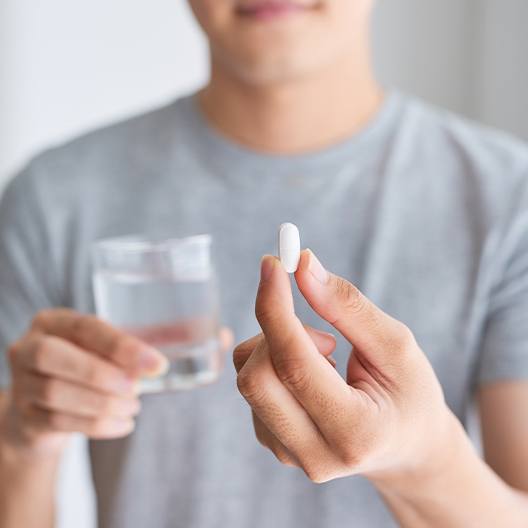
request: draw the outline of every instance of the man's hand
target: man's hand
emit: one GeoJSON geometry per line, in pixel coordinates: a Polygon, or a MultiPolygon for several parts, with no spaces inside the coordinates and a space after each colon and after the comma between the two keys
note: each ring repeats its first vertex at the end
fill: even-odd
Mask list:
{"type": "MultiPolygon", "coordinates": [[[[157,350],[136,337],[132,336],[91,315],[85,315],[66,309],[54,309],[41,312],[35,317],[29,330],[20,340],[11,346],[8,352],[12,376],[12,382],[0,425],[0,434],[13,445],[34,448],[38,451],[61,449],[71,432],[80,432],[91,438],[113,438],[127,435],[134,428],[134,418],[140,408],[136,387],[139,377],[161,375],[168,365],[166,358],[157,350]]],[[[220,336],[224,349],[231,341],[230,333],[224,328],[220,336]]]]}
{"type": "Polygon", "coordinates": [[[331,353],[336,344],[305,328],[295,314],[289,278],[277,259],[270,256],[263,257],[260,283],[256,303],[256,316],[264,333],[238,345],[234,354],[239,389],[252,408],[255,428],[259,441],[272,450],[282,463],[301,467],[312,481],[320,482],[359,473],[381,480],[427,471],[433,473],[443,464],[450,435],[460,426],[446,406],[441,388],[430,364],[408,328],[379,309],[348,282],[326,271],[310,251],[304,251],[295,278],[301,292],[316,313],[331,324],[349,341],[353,348],[348,364],[346,381],[341,377],[325,357],[331,353]]]}
{"type": "MultiPolygon", "coordinates": [[[[92,316],[64,309],[53,309],[39,313],[24,336],[8,349],[13,382],[6,393],[0,392],[0,482],[9,482],[9,486],[0,486],[0,526],[4,527],[51,527],[54,523],[54,493],[60,458],[69,437],[75,432],[81,432],[91,438],[114,438],[126,435],[134,428],[134,419],[140,408],[135,386],[140,377],[161,375],[167,365],[166,357],[143,341],[92,316]]],[[[223,327],[219,337],[223,350],[232,344],[232,333],[223,327]]],[[[151,334],[147,337],[159,342],[166,337],[166,329],[160,328],[161,335],[151,334]]]]}
{"type": "Polygon", "coordinates": [[[29,330],[21,339],[10,347],[8,354],[12,376],[12,384],[8,394],[8,406],[4,415],[4,431],[6,438],[17,439],[16,443],[44,450],[62,447],[71,432],[81,432],[92,438],[111,438],[126,435],[133,429],[135,416],[141,408],[135,389],[137,378],[143,375],[155,375],[161,373],[166,365],[166,360],[159,352],[137,339],[90,315],[83,315],[67,309],[54,309],[41,312],[35,317],[29,330]]]}

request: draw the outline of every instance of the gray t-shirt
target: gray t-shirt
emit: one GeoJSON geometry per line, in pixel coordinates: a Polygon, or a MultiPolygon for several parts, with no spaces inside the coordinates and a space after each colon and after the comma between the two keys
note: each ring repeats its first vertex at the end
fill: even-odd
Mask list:
{"type": "MultiPolygon", "coordinates": [[[[390,93],[378,115],[360,134],[322,151],[296,156],[272,156],[254,152],[228,141],[208,126],[191,97],[183,98],[166,107],[89,134],[37,157],[8,187],[0,207],[0,349],[19,336],[37,309],[61,305],[92,312],[89,248],[95,239],[133,233],[177,236],[209,232],[214,236],[216,264],[220,280],[223,321],[234,328],[238,341],[258,332],[253,310],[261,254],[275,251],[277,225],[288,220],[300,226],[303,246],[312,248],[328,268],[354,282],[379,306],[411,327],[442,383],[449,406],[464,422],[467,404],[477,384],[505,379],[528,379],[528,149],[523,144],[497,132],[487,130],[397,93],[390,93]]],[[[319,486],[309,481],[300,470],[282,466],[255,440],[249,410],[236,388],[234,370],[229,361],[218,383],[194,391],[145,396],[135,432],[125,439],[91,442],[90,448],[101,528],[254,528],[387,527],[395,523],[373,487],[362,477],[345,478],[319,486]]],[[[309,324],[326,329],[297,295],[297,313],[309,324]]],[[[343,371],[349,350],[341,340],[336,357],[343,371]]],[[[7,366],[2,358],[0,373],[3,385],[8,383],[7,366]]]]}

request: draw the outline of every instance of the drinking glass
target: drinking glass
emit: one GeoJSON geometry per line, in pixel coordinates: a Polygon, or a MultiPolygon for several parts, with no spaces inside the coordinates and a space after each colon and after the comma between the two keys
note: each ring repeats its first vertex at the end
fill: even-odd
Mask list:
{"type": "Polygon", "coordinates": [[[156,347],[169,360],[169,368],[166,374],[157,378],[140,380],[141,393],[194,388],[213,382],[218,378],[223,366],[223,359],[218,336],[219,328],[219,302],[215,277],[211,259],[211,235],[201,235],[186,238],[161,240],[143,237],[131,236],[97,241],[93,247],[93,284],[97,316],[156,347]]]}

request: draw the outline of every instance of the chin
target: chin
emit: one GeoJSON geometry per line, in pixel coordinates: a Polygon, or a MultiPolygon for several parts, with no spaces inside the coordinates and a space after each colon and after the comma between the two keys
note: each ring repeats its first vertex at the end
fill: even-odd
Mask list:
{"type": "Polygon", "coordinates": [[[222,50],[213,50],[213,59],[217,61],[239,79],[253,85],[275,84],[294,80],[317,74],[340,55],[338,46],[329,46],[328,39],[318,39],[313,33],[307,38],[300,38],[300,34],[288,36],[283,35],[259,41],[255,39],[248,40],[244,46],[244,39],[240,39],[236,44],[222,50]]]}
{"type": "Polygon", "coordinates": [[[299,57],[286,52],[285,54],[255,58],[250,60],[230,61],[229,68],[239,79],[249,84],[256,85],[277,84],[290,81],[304,77],[316,72],[320,69],[315,61],[311,61],[304,57],[299,57]]]}
{"type": "Polygon", "coordinates": [[[373,0],[189,0],[191,7],[208,38],[213,60],[219,66],[244,81],[259,84],[285,81],[317,73],[334,61],[342,59],[343,54],[352,52],[359,42],[358,38],[367,32],[369,15],[373,0]]]}

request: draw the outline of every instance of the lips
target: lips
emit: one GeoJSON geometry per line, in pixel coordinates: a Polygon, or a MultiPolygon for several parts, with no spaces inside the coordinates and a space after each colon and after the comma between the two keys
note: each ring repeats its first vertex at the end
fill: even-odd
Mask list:
{"type": "Polygon", "coordinates": [[[243,2],[238,5],[236,9],[237,14],[244,17],[260,20],[267,20],[312,9],[316,6],[317,2],[313,1],[273,0],[255,0],[253,1],[243,2]]]}

